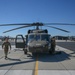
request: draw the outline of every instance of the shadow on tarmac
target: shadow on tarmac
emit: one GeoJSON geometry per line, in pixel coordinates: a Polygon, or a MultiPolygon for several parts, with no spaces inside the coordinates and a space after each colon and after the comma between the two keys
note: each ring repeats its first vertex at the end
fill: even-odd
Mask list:
{"type": "Polygon", "coordinates": [[[3,64],[0,64],[0,67],[3,67],[16,65],[20,64],[29,63],[35,61],[34,58],[33,60],[23,61],[16,62],[3,64]]]}
{"type": "Polygon", "coordinates": [[[60,62],[66,60],[70,60],[69,56],[70,58],[70,55],[62,51],[59,55],[59,53],[57,54],[49,55],[51,54],[42,54],[44,55],[40,54],[38,56],[38,61],[45,62],[60,62]]]}
{"type": "MultiPolygon", "coordinates": [[[[32,58],[27,58],[31,60],[26,60],[22,61],[19,59],[8,58],[8,60],[15,61],[15,62],[8,63],[4,64],[0,64],[0,67],[4,67],[8,66],[15,65],[23,64],[33,62],[37,60],[37,55],[38,57],[38,61],[43,62],[59,62],[67,60],[70,60],[69,56],[70,57],[72,56],[62,51],[61,54],[57,54],[51,55],[48,53],[40,53],[32,55],[32,57],[30,54],[27,56],[32,58]]],[[[25,58],[24,57],[24,59],[25,59],[25,58]]],[[[6,59],[6,61],[7,61],[7,60],[6,59]]]]}
{"type": "Polygon", "coordinates": [[[22,61],[19,59],[15,59],[7,57],[9,58],[6,59],[13,61],[22,61]]]}

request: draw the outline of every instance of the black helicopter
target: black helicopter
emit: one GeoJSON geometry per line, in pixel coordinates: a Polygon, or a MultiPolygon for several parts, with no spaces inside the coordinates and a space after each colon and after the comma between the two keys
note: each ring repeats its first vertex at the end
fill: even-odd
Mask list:
{"type": "Polygon", "coordinates": [[[47,29],[43,30],[44,29],[39,29],[39,26],[44,26],[52,28],[63,31],[64,32],[70,33],[69,32],[69,31],[56,27],[50,25],[71,25],[71,26],[75,25],[75,24],[61,23],[42,23],[36,22],[38,23],[26,23],[12,24],[1,24],[0,26],[19,26],[19,25],[22,27],[19,27],[2,32],[5,33],[16,30],[23,28],[32,27],[32,26],[36,26],[36,29],[30,30],[28,30],[28,32],[26,36],[25,35],[26,39],[24,39],[23,35],[17,35],[15,40],[15,44],[16,48],[23,48],[25,54],[27,54],[27,52],[35,53],[38,52],[51,52],[52,51],[51,46],[51,36],[52,35],[48,34],[48,30],[47,29]],[[17,42],[18,36],[22,36],[21,37],[23,41],[24,42],[17,42]]]}

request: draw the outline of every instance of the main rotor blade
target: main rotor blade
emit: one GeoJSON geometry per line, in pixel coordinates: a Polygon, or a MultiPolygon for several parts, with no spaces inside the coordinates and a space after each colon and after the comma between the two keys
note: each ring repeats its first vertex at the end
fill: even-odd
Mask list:
{"type": "Polygon", "coordinates": [[[4,33],[6,33],[12,31],[17,30],[22,28],[31,27],[32,25],[27,26],[29,25],[25,26],[23,26],[11,29],[3,32],[4,33]]]}
{"type": "Polygon", "coordinates": [[[21,23],[9,24],[0,24],[0,26],[13,26],[26,25],[32,25],[30,24],[35,25],[43,25],[41,24],[46,25],[69,25],[73,26],[71,25],[75,26],[75,24],[65,23],[41,23],[38,22],[34,23],[21,23]]]}
{"type": "Polygon", "coordinates": [[[17,23],[15,24],[0,24],[0,26],[18,26],[21,25],[19,26],[24,25],[30,25],[30,23],[17,23]]]}
{"type": "Polygon", "coordinates": [[[70,25],[73,26],[71,25],[75,26],[75,24],[67,23],[44,23],[44,25],[70,25]]]}
{"type": "Polygon", "coordinates": [[[62,31],[69,33],[69,31],[59,28],[52,26],[48,26],[44,25],[44,26],[56,29],[62,31]]]}

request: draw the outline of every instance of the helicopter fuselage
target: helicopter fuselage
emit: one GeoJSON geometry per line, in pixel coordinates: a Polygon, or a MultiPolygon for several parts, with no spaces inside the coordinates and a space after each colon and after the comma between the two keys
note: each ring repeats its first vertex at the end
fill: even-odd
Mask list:
{"type": "Polygon", "coordinates": [[[50,35],[47,33],[32,33],[28,34],[28,39],[26,40],[27,42],[27,51],[32,52],[32,53],[35,52],[48,52],[51,47],[50,39],[50,35]]]}

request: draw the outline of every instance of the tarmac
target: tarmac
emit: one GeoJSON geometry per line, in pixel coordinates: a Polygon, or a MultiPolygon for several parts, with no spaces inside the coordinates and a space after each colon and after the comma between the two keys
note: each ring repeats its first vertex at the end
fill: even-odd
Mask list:
{"type": "Polygon", "coordinates": [[[57,54],[51,55],[47,53],[42,53],[33,55],[30,53],[29,53],[26,55],[24,55],[24,53],[22,49],[15,49],[14,45],[13,44],[12,49],[13,50],[9,51],[8,58],[6,61],[4,58],[4,53],[0,45],[0,75],[75,75],[75,51],[64,48],[57,45],[56,47],[56,51],[61,51],[61,54],[57,54]]]}

